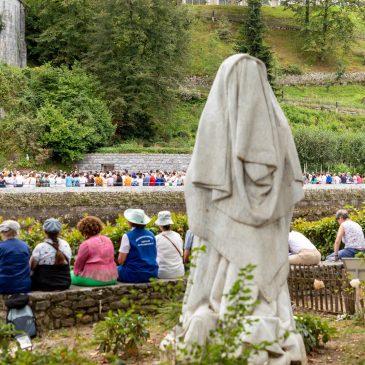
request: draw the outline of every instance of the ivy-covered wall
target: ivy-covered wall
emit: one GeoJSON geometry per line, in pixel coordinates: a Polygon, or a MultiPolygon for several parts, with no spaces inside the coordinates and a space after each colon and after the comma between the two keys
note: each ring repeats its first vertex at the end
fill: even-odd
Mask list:
{"type": "MultiPolygon", "coordinates": [[[[7,218],[20,218],[33,217],[41,220],[51,217],[63,217],[65,222],[74,223],[86,214],[95,215],[104,220],[112,221],[127,208],[143,208],[149,215],[154,215],[161,210],[168,210],[178,213],[185,213],[184,189],[175,187],[152,188],[148,187],[142,188],[133,187],[131,188],[105,188],[101,189],[93,188],[82,190],[73,190],[53,191],[48,188],[41,188],[32,192],[18,191],[13,190],[0,192],[0,216],[7,218]]],[[[302,217],[310,220],[314,220],[334,214],[337,209],[350,205],[360,208],[365,202],[365,189],[359,188],[350,189],[311,189],[305,191],[305,199],[296,206],[294,213],[295,218],[302,217]]]]}

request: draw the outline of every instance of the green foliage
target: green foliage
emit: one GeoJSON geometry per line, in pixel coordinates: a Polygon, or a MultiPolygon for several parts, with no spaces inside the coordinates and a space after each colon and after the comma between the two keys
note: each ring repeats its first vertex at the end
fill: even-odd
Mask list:
{"type": "Polygon", "coordinates": [[[286,75],[302,75],[303,73],[302,68],[301,70],[300,66],[294,64],[290,64],[285,66],[284,66],[279,70],[281,74],[286,75]]]}
{"type": "Polygon", "coordinates": [[[16,153],[23,155],[28,154],[32,160],[38,160],[42,161],[50,157],[60,161],[67,162],[77,160],[86,152],[92,151],[99,147],[109,143],[115,129],[111,122],[111,117],[106,105],[100,96],[98,90],[99,84],[78,67],[71,70],[65,67],[54,68],[49,65],[36,68],[27,68],[19,71],[3,64],[0,68],[0,96],[4,108],[7,114],[3,121],[0,136],[3,143],[3,150],[9,154],[16,153]]]}
{"type": "Polygon", "coordinates": [[[311,0],[305,0],[304,5],[302,0],[285,1],[285,5],[293,11],[300,24],[303,41],[303,50],[309,53],[322,61],[331,57],[341,56],[349,52],[351,44],[354,42],[355,30],[357,22],[355,13],[360,12],[365,4],[363,0],[326,0],[319,2],[311,0]]]}
{"type": "Polygon", "coordinates": [[[149,146],[145,146],[136,142],[131,142],[129,143],[125,143],[117,145],[110,147],[103,147],[97,150],[98,153],[135,153],[152,154],[156,153],[161,154],[192,154],[192,147],[166,147],[157,145],[149,146]]]}
{"type": "Polygon", "coordinates": [[[147,329],[147,319],[141,315],[134,312],[134,310],[130,310],[126,311],[118,310],[116,314],[111,311],[110,310],[104,320],[98,323],[95,328],[95,338],[100,347],[100,350],[104,352],[116,354],[121,353],[127,354],[136,351],[149,337],[149,333],[147,329]]]}
{"type": "Polygon", "coordinates": [[[220,364],[229,365],[234,365],[239,364],[244,365],[248,365],[250,357],[262,351],[266,351],[269,346],[274,344],[266,341],[256,344],[242,343],[242,336],[249,334],[249,328],[256,320],[251,317],[257,303],[252,298],[252,291],[249,286],[253,279],[252,273],[254,269],[254,265],[249,265],[240,270],[237,281],[233,285],[227,295],[227,300],[229,304],[227,308],[227,312],[222,319],[218,321],[217,327],[210,334],[204,346],[193,344],[191,349],[184,348],[180,349],[181,353],[184,357],[184,363],[194,365],[216,365],[220,364]]]}
{"type": "Polygon", "coordinates": [[[185,8],[177,4],[175,0],[136,0],[132,1],[124,0],[108,0],[98,3],[89,35],[90,44],[83,60],[84,66],[98,77],[110,102],[110,108],[118,127],[117,133],[123,138],[137,137],[148,140],[152,139],[159,124],[165,120],[170,113],[174,95],[171,91],[183,74],[183,70],[187,59],[187,47],[189,40],[189,32],[190,20],[185,8]]]}
{"type": "MultiPolygon", "coordinates": [[[[36,245],[44,240],[45,236],[40,222],[33,218],[19,219],[18,221],[21,226],[21,230],[19,236],[23,240],[29,245],[32,251],[36,245]]],[[[104,227],[102,233],[109,237],[112,241],[115,247],[115,251],[118,252],[123,234],[131,230],[124,216],[120,215],[116,220],[114,224],[107,222],[104,227]]],[[[63,224],[61,233],[61,237],[67,241],[70,245],[73,253],[73,258],[76,255],[79,245],[83,242],[84,238],[78,230],[74,228],[70,228],[67,224],[63,224]]],[[[171,227],[171,229],[179,233],[184,238],[188,228],[187,215],[172,213],[172,218],[175,223],[171,227]]],[[[147,225],[147,229],[149,229],[155,234],[159,233],[159,228],[154,224],[158,216],[153,216],[150,223],[147,225]]],[[[3,219],[0,216],[0,223],[3,219]]]]}
{"type": "Polygon", "coordinates": [[[240,33],[240,37],[236,42],[234,49],[236,52],[247,53],[252,56],[256,57],[265,63],[267,70],[270,83],[274,82],[273,65],[274,61],[272,51],[264,42],[265,31],[266,29],[263,20],[261,10],[262,4],[262,0],[248,0],[247,2],[248,12],[247,17],[243,22],[240,33]]]}
{"type": "MultiPolygon", "coordinates": [[[[302,233],[315,245],[317,249],[321,252],[322,256],[326,256],[333,252],[334,243],[335,241],[339,226],[335,219],[334,215],[331,217],[327,217],[317,221],[309,222],[304,219],[300,218],[295,220],[292,224],[293,230],[298,231],[302,233]]],[[[351,219],[356,222],[365,230],[365,208],[359,211],[355,210],[350,214],[351,219]]]]}
{"type": "Polygon", "coordinates": [[[336,333],[336,329],[330,326],[327,321],[321,319],[321,318],[313,316],[306,314],[295,316],[296,328],[298,332],[302,335],[307,353],[309,353],[315,349],[320,347],[321,343],[326,344],[332,337],[336,333]]]}

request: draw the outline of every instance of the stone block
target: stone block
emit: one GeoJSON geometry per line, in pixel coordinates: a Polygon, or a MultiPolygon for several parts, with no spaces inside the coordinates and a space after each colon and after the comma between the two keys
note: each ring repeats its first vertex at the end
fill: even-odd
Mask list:
{"type": "Polygon", "coordinates": [[[49,300],[45,301],[40,301],[35,303],[35,307],[36,311],[43,311],[47,310],[50,306],[51,305],[49,300]]]}
{"type": "Polygon", "coordinates": [[[71,327],[75,325],[75,318],[63,318],[65,319],[61,319],[61,327],[71,327]]]}

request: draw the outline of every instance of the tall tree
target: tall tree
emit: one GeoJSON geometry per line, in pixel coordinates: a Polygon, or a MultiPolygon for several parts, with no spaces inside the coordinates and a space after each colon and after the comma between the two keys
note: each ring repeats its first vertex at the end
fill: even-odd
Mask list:
{"type": "Polygon", "coordinates": [[[160,121],[164,119],[164,113],[168,112],[172,103],[173,95],[172,91],[176,86],[177,80],[181,78],[184,66],[187,61],[187,49],[189,38],[189,18],[185,7],[177,4],[175,0],[105,0],[100,3],[92,23],[92,29],[89,35],[89,49],[84,59],[83,63],[88,70],[97,75],[104,87],[114,118],[118,126],[118,133],[122,138],[136,137],[148,139],[152,137],[160,121]]]}
{"type": "Polygon", "coordinates": [[[287,0],[285,4],[287,8],[289,8],[294,12],[303,33],[303,50],[313,55],[320,60],[336,56],[341,58],[342,54],[348,52],[355,38],[356,23],[358,15],[365,11],[365,0],[323,0],[319,1],[305,0],[305,7],[302,0],[287,0]]]}
{"type": "Polygon", "coordinates": [[[269,82],[273,83],[274,79],[273,68],[273,55],[270,47],[265,44],[264,39],[266,28],[262,15],[262,0],[248,0],[247,3],[248,10],[247,15],[242,24],[240,31],[240,35],[234,47],[235,52],[246,53],[259,59],[265,63],[267,69],[269,82]]]}
{"type": "Polygon", "coordinates": [[[50,62],[54,65],[58,65],[65,64],[69,66],[80,60],[83,53],[86,52],[88,44],[88,29],[93,13],[94,0],[26,0],[26,39],[28,50],[28,58],[31,63],[39,64],[50,62]]]}

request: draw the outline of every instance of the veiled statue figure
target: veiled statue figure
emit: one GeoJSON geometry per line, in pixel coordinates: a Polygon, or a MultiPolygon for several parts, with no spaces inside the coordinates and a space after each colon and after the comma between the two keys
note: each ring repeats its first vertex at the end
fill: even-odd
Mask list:
{"type": "Polygon", "coordinates": [[[255,320],[250,329],[250,333],[242,338],[242,343],[258,343],[264,340],[275,343],[251,360],[250,364],[287,365],[294,363],[306,364],[306,357],[302,337],[296,333],[287,284],[288,269],[288,235],[294,204],[303,198],[302,175],[296,149],[288,123],[267,80],[266,66],[259,60],[244,54],[237,54],[226,59],[219,69],[200,120],[194,151],[185,182],[185,197],[190,228],[195,236],[194,247],[206,246],[206,252],[199,255],[195,266],[191,272],[183,306],[181,323],[174,332],[176,336],[187,344],[196,342],[203,344],[210,332],[227,311],[227,301],[225,296],[237,279],[240,269],[250,264],[255,265],[254,280],[251,286],[253,300],[260,300],[251,317],[255,320]],[[290,336],[283,336],[288,330],[290,336]]]}

